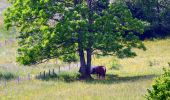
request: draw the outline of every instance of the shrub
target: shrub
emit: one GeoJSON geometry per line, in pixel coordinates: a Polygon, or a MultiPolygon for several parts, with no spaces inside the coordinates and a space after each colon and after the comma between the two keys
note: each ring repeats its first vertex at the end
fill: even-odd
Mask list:
{"type": "Polygon", "coordinates": [[[164,74],[163,74],[159,77],[154,80],[154,84],[152,85],[152,89],[150,89],[152,90],[148,89],[148,94],[146,96],[147,99],[150,100],[170,100],[170,68],[168,69],[164,69],[164,74]]]}
{"type": "Polygon", "coordinates": [[[118,61],[119,60],[114,59],[111,64],[111,69],[115,69],[118,70],[121,66],[118,61]]]}
{"type": "Polygon", "coordinates": [[[8,72],[0,72],[0,79],[4,79],[9,80],[17,77],[14,73],[8,72]]]}
{"type": "Polygon", "coordinates": [[[77,80],[80,75],[78,73],[70,72],[63,72],[58,75],[58,79],[62,81],[71,82],[77,80]]]}
{"type": "Polygon", "coordinates": [[[74,82],[72,81],[78,80],[78,79],[80,76],[80,74],[75,72],[71,72],[63,71],[64,72],[60,72],[60,73],[48,76],[44,77],[46,78],[40,77],[38,78],[40,79],[48,81],[51,80],[57,81],[55,80],[59,81],[70,82],[74,82]]]}

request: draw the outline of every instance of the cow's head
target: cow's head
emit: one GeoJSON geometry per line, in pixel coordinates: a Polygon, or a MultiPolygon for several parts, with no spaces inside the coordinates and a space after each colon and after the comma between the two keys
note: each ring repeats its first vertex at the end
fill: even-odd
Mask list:
{"type": "Polygon", "coordinates": [[[90,74],[91,73],[92,74],[96,74],[96,69],[95,68],[91,68],[90,74]]]}

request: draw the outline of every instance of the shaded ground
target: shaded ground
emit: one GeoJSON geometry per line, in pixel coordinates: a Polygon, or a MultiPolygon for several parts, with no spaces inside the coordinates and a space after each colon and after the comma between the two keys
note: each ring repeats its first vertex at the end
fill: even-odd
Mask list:
{"type": "Polygon", "coordinates": [[[89,84],[117,84],[121,83],[132,82],[144,80],[151,80],[156,77],[160,75],[151,74],[149,75],[145,75],[131,76],[125,76],[123,77],[118,75],[108,74],[107,74],[105,79],[99,79],[95,77],[97,76],[93,75],[93,79],[85,80],[79,80],[79,74],[74,72],[63,72],[63,73],[52,75],[45,78],[40,78],[38,79],[44,80],[48,82],[49,81],[60,81],[69,82],[67,83],[79,81],[85,82],[89,84]]]}
{"type": "Polygon", "coordinates": [[[147,80],[152,79],[158,76],[159,75],[155,75],[153,74],[149,75],[135,76],[131,76],[123,77],[116,75],[108,74],[107,76],[106,74],[106,79],[104,80],[96,79],[88,81],[85,82],[95,84],[99,83],[106,84],[112,84],[116,83],[116,84],[129,82],[133,82],[141,80],[147,80]]]}

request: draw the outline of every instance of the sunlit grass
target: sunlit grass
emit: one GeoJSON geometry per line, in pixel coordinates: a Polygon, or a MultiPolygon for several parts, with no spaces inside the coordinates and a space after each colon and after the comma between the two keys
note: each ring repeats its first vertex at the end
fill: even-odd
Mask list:
{"type": "Polygon", "coordinates": [[[94,82],[78,81],[67,83],[68,82],[56,81],[43,81],[39,80],[25,81],[19,84],[14,83],[10,83],[5,87],[0,87],[1,92],[0,95],[0,100],[7,99],[22,100],[24,97],[24,100],[30,100],[34,99],[39,100],[56,100],[56,98],[62,100],[60,99],[69,100],[95,100],[108,100],[112,99],[119,100],[141,100],[145,99],[143,97],[146,92],[146,88],[149,88],[151,83],[151,78],[147,79],[139,79],[141,78],[134,80],[130,81],[130,80],[121,82],[117,81],[110,83],[94,82]]]}
{"type": "Polygon", "coordinates": [[[93,62],[94,65],[105,65],[108,69],[112,67],[112,61],[113,63],[115,58],[116,59],[118,63],[119,67],[120,65],[120,70],[115,70],[115,73],[123,76],[126,75],[138,75],[155,74],[160,74],[162,72],[162,68],[168,66],[168,62],[170,62],[170,39],[166,39],[164,40],[146,41],[144,42],[147,48],[147,51],[138,50],[134,50],[136,51],[138,56],[137,56],[133,58],[118,59],[114,57],[104,57],[100,59],[94,59],[93,62]]]}

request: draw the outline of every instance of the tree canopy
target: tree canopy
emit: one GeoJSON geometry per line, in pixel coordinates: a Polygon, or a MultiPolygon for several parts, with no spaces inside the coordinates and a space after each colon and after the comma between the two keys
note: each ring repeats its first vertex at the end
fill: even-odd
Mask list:
{"type": "Polygon", "coordinates": [[[62,56],[78,55],[80,59],[80,72],[82,76],[86,77],[90,76],[91,58],[92,54],[109,55],[115,55],[122,58],[127,57],[132,57],[136,55],[132,48],[146,49],[142,42],[138,38],[137,34],[142,34],[146,26],[148,26],[148,23],[142,21],[132,17],[132,15],[125,3],[121,2],[109,3],[109,0],[15,0],[12,4],[6,11],[4,15],[4,19],[7,29],[14,26],[18,29],[19,33],[18,38],[18,46],[19,44],[17,61],[22,64],[27,65],[41,63],[47,60],[54,58],[58,58],[62,56]]]}

